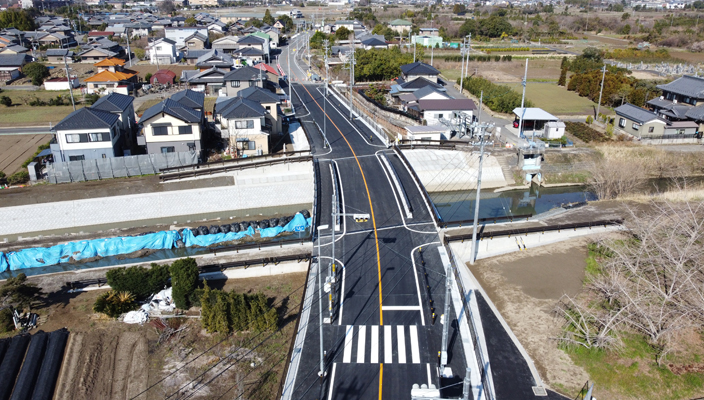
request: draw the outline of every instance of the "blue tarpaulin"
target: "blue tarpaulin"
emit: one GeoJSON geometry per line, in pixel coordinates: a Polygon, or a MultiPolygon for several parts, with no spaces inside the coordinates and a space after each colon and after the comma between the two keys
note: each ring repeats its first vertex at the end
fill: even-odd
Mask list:
{"type": "Polygon", "coordinates": [[[108,238],[65,243],[47,248],[30,248],[7,254],[7,260],[9,264],[10,270],[15,270],[53,265],[68,262],[72,259],[79,260],[95,257],[105,257],[126,254],[145,249],[170,249],[174,247],[175,243],[180,237],[177,231],[163,231],[140,236],[108,238]]]}
{"type": "MultiPolygon", "coordinates": [[[[176,248],[176,242],[181,238],[186,247],[196,246],[205,247],[220,243],[238,240],[248,236],[255,236],[254,228],[250,227],[245,231],[194,236],[190,228],[182,231],[183,238],[177,231],[163,231],[140,236],[108,238],[65,243],[47,248],[31,248],[5,254],[0,251],[0,273],[10,270],[17,270],[47,266],[96,257],[106,257],[127,254],[146,249],[152,249],[156,250],[176,248]]],[[[276,227],[259,229],[261,238],[268,238],[276,236],[283,232],[304,232],[312,223],[311,218],[306,218],[298,212],[290,222],[283,227],[276,227]]]]}

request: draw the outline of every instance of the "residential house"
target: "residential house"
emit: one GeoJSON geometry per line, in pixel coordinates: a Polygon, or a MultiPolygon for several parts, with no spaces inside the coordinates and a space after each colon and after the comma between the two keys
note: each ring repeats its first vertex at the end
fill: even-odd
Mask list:
{"type": "Polygon", "coordinates": [[[365,26],[358,21],[354,20],[342,20],[340,21],[335,21],[334,25],[334,29],[335,31],[342,27],[344,27],[350,31],[365,31],[365,26]]]}
{"type": "Polygon", "coordinates": [[[415,91],[401,94],[397,97],[406,107],[410,104],[416,103],[420,100],[435,100],[448,99],[453,98],[444,91],[442,91],[430,85],[424,87],[415,91]]]}
{"type": "Polygon", "coordinates": [[[66,49],[47,49],[46,54],[47,62],[49,63],[56,64],[73,63],[73,58],[75,54],[73,51],[66,49]]]}
{"type": "Polygon", "coordinates": [[[186,61],[186,64],[191,65],[195,65],[199,58],[207,54],[212,50],[208,49],[205,49],[203,50],[186,50],[186,52],[181,56],[184,61],[186,61]]]}
{"type": "Polygon", "coordinates": [[[196,67],[201,71],[205,71],[210,69],[214,67],[220,69],[224,71],[229,71],[233,67],[234,63],[232,56],[228,54],[219,51],[214,48],[203,55],[199,57],[196,61],[196,67]]]}
{"type": "Polygon", "coordinates": [[[616,126],[618,130],[638,138],[660,137],[664,135],[666,126],[668,125],[667,121],[656,113],[642,108],[629,103],[627,103],[614,109],[616,113],[616,126]]]}
{"type": "Polygon", "coordinates": [[[91,107],[92,109],[111,113],[118,117],[118,126],[121,132],[124,136],[123,144],[125,149],[131,149],[136,143],[135,134],[137,127],[135,111],[133,105],[134,97],[118,93],[112,93],[98,99],[91,107]]]}
{"type": "Polygon", "coordinates": [[[280,40],[281,34],[281,33],[280,29],[274,27],[270,27],[268,28],[262,31],[262,32],[269,36],[270,43],[270,47],[273,48],[278,48],[280,40]]]}
{"type": "Polygon", "coordinates": [[[276,20],[276,21],[273,26],[274,27],[280,30],[283,30],[285,28],[285,24],[280,20],[276,20]]]}
{"type": "Polygon", "coordinates": [[[280,107],[281,102],[279,96],[269,90],[256,87],[249,87],[238,92],[237,96],[256,102],[262,105],[266,111],[265,120],[266,118],[264,130],[272,134],[282,134],[282,129],[283,113],[280,107]]]}
{"type": "Polygon", "coordinates": [[[225,53],[229,54],[238,49],[239,49],[238,40],[239,38],[236,36],[224,36],[224,37],[217,39],[212,42],[212,49],[216,49],[225,53]]]}
{"type": "MultiPolygon", "coordinates": [[[[205,122],[204,113],[187,106],[179,102],[169,98],[147,109],[140,119],[141,133],[138,137],[138,144],[146,147],[147,153],[164,153],[194,151],[201,154],[204,135],[202,128],[205,122]]],[[[188,96],[195,99],[198,93],[189,90],[188,96]]],[[[200,97],[198,101],[202,110],[204,97],[200,97]]]]}
{"type": "Polygon", "coordinates": [[[406,132],[402,137],[406,140],[435,141],[450,139],[451,133],[448,127],[444,125],[430,125],[428,126],[420,125],[418,126],[405,126],[406,132]]]}
{"type": "Polygon", "coordinates": [[[263,88],[266,78],[266,74],[263,74],[261,70],[248,66],[244,66],[244,67],[231,71],[224,75],[223,79],[224,83],[225,95],[228,97],[236,96],[239,91],[254,86],[261,88],[263,88]]]}
{"type": "Polygon", "coordinates": [[[195,91],[202,92],[208,95],[214,95],[218,96],[226,84],[224,78],[229,72],[213,66],[211,69],[203,71],[197,70],[182,70],[181,75],[180,82],[187,84],[188,88],[195,91]]]}
{"type": "Polygon", "coordinates": [[[75,39],[72,35],[68,35],[58,32],[53,32],[47,34],[43,36],[39,39],[39,44],[50,47],[63,48],[67,48],[77,46],[77,43],[75,39]]]}
{"type": "Polygon", "coordinates": [[[208,38],[208,31],[206,27],[167,27],[164,29],[165,33],[165,37],[174,41],[179,49],[186,47],[186,39],[191,37],[193,34],[198,33],[202,36],[208,38]]]}
{"type": "Polygon", "coordinates": [[[268,35],[262,33],[262,36],[266,36],[266,38],[260,36],[256,34],[252,34],[243,37],[238,40],[239,49],[252,48],[261,51],[264,55],[266,62],[269,62],[269,51],[270,51],[268,35]]]}
{"type": "Polygon", "coordinates": [[[372,37],[361,41],[361,45],[365,50],[376,49],[384,49],[388,48],[388,46],[386,42],[374,37],[372,37]]]}
{"type": "Polygon", "coordinates": [[[697,122],[700,126],[700,131],[704,130],[704,78],[685,75],[667,84],[658,85],[657,88],[662,90],[662,96],[651,100],[647,102],[648,106],[659,115],[669,121],[692,121],[697,122]]]}
{"type": "Polygon", "coordinates": [[[435,28],[420,28],[419,31],[421,36],[439,36],[439,29],[435,28]]]}
{"type": "Polygon", "coordinates": [[[212,22],[207,25],[207,30],[214,33],[223,34],[227,32],[228,30],[227,25],[221,21],[217,20],[212,22]]]}
{"type": "Polygon", "coordinates": [[[416,103],[409,105],[407,111],[427,121],[427,125],[442,125],[444,120],[449,121],[460,117],[460,113],[472,119],[475,111],[477,108],[474,102],[469,99],[434,99],[430,100],[420,100],[416,103]]]}
{"type": "Polygon", "coordinates": [[[119,126],[119,117],[115,114],[87,107],[78,109],[67,116],[51,130],[55,133],[55,142],[50,145],[55,163],[117,157],[123,156],[122,143],[122,137],[119,126]]]}
{"type": "Polygon", "coordinates": [[[247,156],[268,154],[270,145],[270,134],[266,131],[272,127],[266,127],[266,110],[261,104],[256,101],[241,97],[235,97],[226,99],[216,104],[215,113],[221,129],[221,135],[224,137],[229,137],[231,147],[236,148],[237,156],[247,156]]]}
{"type": "Polygon", "coordinates": [[[11,45],[13,46],[8,46],[1,49],[0,50],[0,55],[22,54],[28,53],[29,49],[25,48],[24,46],[18,45],[11,45]]]}
{"type": "Polygon", "coordinates": [[[416,63],[406,64],[401,66],[402,77],[405,82],[409,82],[419,78],[423,78],[429,81],[434,83],[438,83],[438,76],[440,73],[437,69],[425,63],[421,62],[414,62],[416,63]]]}
{"type": "Polygon", "coordinates": [[[405,31],[410,32],[412,28],[412,23],[409,21],[402,19],[398,19],[391,21],[389,24],[390,29],[391,29],[400,34],[401,34],[405,31]]]}
{"type": "Polygon", "coordinates": [[[210,43],[207,35],[204,35],[199,32],[195,32],[184,39],[184,48],[189,49],[200,50],[205,49],[209,47],[210,43]]]}
{"type": "Polygon", "coordinates": [[[241,66],[248,65],[252,66],[256,64],[265,62],[265,54],[260,50],[253,48],[242,48],[233,51],[231,55],[234,59],[234,68],[240,68],[241,66]]]}
{"type": "Polygon", "coordinates": [[[161,38],[148,45],[147,50],[151,65],[152,64],[174,64],[180,60],[180,51],[177,50],[176,42],[170,39],[165,38],[161,38]]]}
{"type": "Polygon", "coordinates": [[[22,68],[24,65],[32,61],[32,57],[25,54],[9,54],[7,55],[0,55],[0,82],[8,82],[17,79],[21,76],[22,68]]]}
{"type": "Polygon", "coordinates": [[[138,82],[138,75],[136,71],[124,68],[124,60],[113,58],[108,58],[93,65],[98,68],[98,73],[91,77],[84,80],[87,86],[86,93],[109,93],[118,92],[123,94],[127,94],[133,89],[133,85],[138,82]]]}
{"type": "Polygon", "coordinates": [[[411,93],[424,88],[429,87],[437,91],[443,92],[447,91],[443,86],[437,83],[433,82],[421,77],[422,78],[415,79],[411,81],[405,81],[401,78],[398,79],[399,84],[392,85],[389,94],[393,97],[400,99],[400,96],[411,93]]]}

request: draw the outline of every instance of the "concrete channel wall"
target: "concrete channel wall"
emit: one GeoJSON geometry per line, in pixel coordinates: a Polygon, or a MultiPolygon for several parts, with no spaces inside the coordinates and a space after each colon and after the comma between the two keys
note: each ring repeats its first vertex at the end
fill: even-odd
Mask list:
{"type": "Polygon", "coordinates": [[[0,208],[0,242],[4,235],[14,235],[26,232],[39,232],[99,225],[132,223],[136,226],[144,225],[138,221],[162,219],[168,220],[173,217],[272,207],[277,207],[298,204],[311,204],[313,200],[313,169],[312,162],[297,162],[242,170],[219,174],[234,177],[232,185],[129,195],[56,202],[0,208]]]}

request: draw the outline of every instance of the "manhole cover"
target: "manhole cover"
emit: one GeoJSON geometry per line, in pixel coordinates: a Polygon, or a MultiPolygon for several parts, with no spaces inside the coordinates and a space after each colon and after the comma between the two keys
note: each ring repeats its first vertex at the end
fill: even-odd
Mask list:
{"type": "Polygon", "coordinates": [[[547,393],[545,388],[544,387],[534,386],[532,389],[534,393],[535,396],[547,396],[547,393]]]}

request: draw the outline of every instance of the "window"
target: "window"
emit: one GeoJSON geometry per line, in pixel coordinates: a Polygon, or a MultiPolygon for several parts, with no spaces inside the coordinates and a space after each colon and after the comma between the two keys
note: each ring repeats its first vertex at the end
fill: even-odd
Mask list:
{"type": "Polygon", "coordinates": [[[83,155],[78,155],[76,156],[69,156],[69,161],[81,161],[85,160],[85,156],[83,155]]]}
{"type": "Polygon", "coordinates": [[[652,125],[650,128],[649,126],[648,133],[652,133],[654,132],[654,128],[652,125]]]}
{"type": "Polygon", "coordinates": [[[192,47],[196,44],[194,42],[188,42],[188,47],[192,47]]]}
{"type": "Polygon", "coordinates": [[[102,156],[103,159],[106,159],[107,158],[106,154],[103,153],[102,156]]]}
{"type": "Polygon", "coordinates": [[[179,131],[179,135],[188,134],[192,134],[192,126],[190,125],[186,126],[179,126],[178,131],[179,131]]]}
{"type": "Polygon", "coordinates": [[[161,51],[162,49],[162,47],[161,46],[157,46],[156,49],[157,51],[161,51]]]}
{"type": "Polygon", "coordinates": [[[634,130],[638,130],[640,128],[640,124],[636,123],[633,123],[632,125],[632,129],[634,130]]]}
{"type": "Polygon", "coordinates": [[[169,146],[167,147],[161,147],[161,153],[171,153],[175,152],[175,147],[173,146],[169,146]]]}
{"type": "Polygon", "coordinates": [[[254,80],[250,80],[249,83],[249,87],[257,86],[256,85],[256,81],[254,80]]]}
{"type": "Polygon", "coordinates": [[[153,132],[153,135],[157,136],[160,135],[168,135],[168,126],[153,126],[152,128],[153,132]]]}
{"type": "Polygon", "coordinates": [[[271,106],[266,106],[265,108],[268,113],[272,112],[271,111],[271,106]]]}
{"type": "Polygon", "coordinates": [[[256,142],[252,141],[248,141],[250,142],[247,142],[248,147],[246,148],[249,150],[256,150],[256,142]]]}
{"type": "Polygon", "coordinates": [[[254,121],[252,120],[246,120],[244,121],[235,121],[235,128],[238,129],[254,129],[254,121]]]}
{"type": "Polygon", "coordinates": [[[444,116],[444,114],[437,114],[437,118],[436,116],[437,119],[442,119],[444,116]]]}
{"type": "Polygon", "coordinates": [[[90,142],[98,142],[111,141],[110,133],[90,133],[89,136],[90,142]]]}
{"type": "Polygon", "coordinates": [[[66,142],[69,143],[74,143],[87,142],[89,141],[88,136],[88,134],[67,134],[66,137],[66,142]]]}
{"type": "Polygon", "coordinates": [[[625,118],[620,118],[619,123],[619,127],[624,128],[626,124],[626,122],[625,118]]]}
{"type": "Polygon", "coordinates": [[[678,135],[684,135],[685,131],[685,129],[678,129],[677,132],[678,135]]]}
{"type": "Polygon", "coordinates": [[[231,81],[231,87],[235,87],[236,88],[240,87],[240,81],[236,80],[237,81],[231,81]]]}

